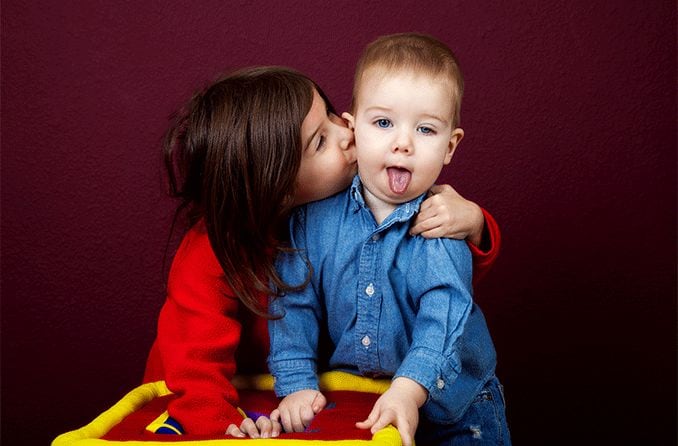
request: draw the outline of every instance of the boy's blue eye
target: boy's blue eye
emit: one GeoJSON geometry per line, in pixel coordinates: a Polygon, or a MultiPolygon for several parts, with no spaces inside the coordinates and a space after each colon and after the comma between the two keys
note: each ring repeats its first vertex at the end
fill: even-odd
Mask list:
{"type": "Polygon", "coordinates": [[[419,132],[426,135],[435,133],[434,130],[428,127],[419,127],[419,132]]]}
{"type": "Polygon", "coordinates": [[[376,121],[376,125],[381,128],[387,128],[391,126],[391,121],[388,119],[379,119],[376,121]]]}

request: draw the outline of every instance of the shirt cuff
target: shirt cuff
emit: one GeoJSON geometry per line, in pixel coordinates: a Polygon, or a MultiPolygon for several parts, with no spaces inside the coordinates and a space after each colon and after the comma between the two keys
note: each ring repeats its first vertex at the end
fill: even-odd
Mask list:
{"type": "Polygon", "coordinates": [[[457,354],[455,352],[452,359],[446,358],[439,353],[425,348],[417,348],[409,352],[393,378],[401,377],[399,376],[410,378],[426,388],[429,394],[427,399],[439,400],[444,393],[444,389],[455,381],[460,372],[460,368],[454,364],[459,364],[459,361],[453,361],[457,354]]]}
{"type": "Polygon", "coordinates": [[[275,379],[274,389],[276,396],[283,397],[295,392],[308,389],[319,390],[315,361],[311,360],[288,360],[286,361],[279,361],[269,364],[270,370],[275,379]]]}

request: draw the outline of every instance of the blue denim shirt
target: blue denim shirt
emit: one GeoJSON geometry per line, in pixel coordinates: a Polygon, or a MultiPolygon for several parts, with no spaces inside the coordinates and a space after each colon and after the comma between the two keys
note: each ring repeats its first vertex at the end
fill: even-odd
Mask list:
{"type": "Polygon", "coordinates": [[[286,284],[302,284],[312,270],[309,286],[271,301],[270,312],[285,316],[269,322],[271,349],[268,366],[275,377],[275,392],[280,397],[304,389],[318,389],[317,375],[318,340],[326,322],[333,350],[329,357],[329,367],[371,377],[409,377],[427,389],[429,397],[423,408],[425,416],[434,422],[447,423],[458,420],[486,382],[493,377],[496,361],[495,352],[483,315],[471,298],[472,258],[465,242],[451,239],[428,239],[408,234],[411,220],[417,212],[424,196],[401,205],[379,225],[364,202],[361,184],[357,175],[349,189],[330,198],[300,207],[290,221],[292,246],[299,251],[278,256],[277,269],[286,284]]]}

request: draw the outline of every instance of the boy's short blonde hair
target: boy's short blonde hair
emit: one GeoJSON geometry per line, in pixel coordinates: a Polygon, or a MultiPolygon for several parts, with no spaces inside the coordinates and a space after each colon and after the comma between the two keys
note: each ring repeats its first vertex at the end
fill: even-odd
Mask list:
{"type": "Polygon", "coordinates": [[[354,112],[357,105],[357,99],[362,81],[368,71],[378,69],[385,74],[392,71],[408,71],[414,74],[421,74],[443,79],[449,82],[454,103],[453,127],[458,127],[460,119],[460,111],[464,85],[463,77],[457,59],[449,47],[433,37],[428,35],[415,33],[401,33],[381,36],[367,46],[363,52],[357,64],[355,74],[351,108],[354,112]]]}

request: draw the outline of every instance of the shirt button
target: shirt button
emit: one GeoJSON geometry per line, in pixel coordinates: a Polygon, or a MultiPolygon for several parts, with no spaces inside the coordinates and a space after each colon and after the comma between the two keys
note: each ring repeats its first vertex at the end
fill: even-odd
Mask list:
{"type": "Polygon", "coordinates": [[[374,241],[378,241],[380,237],[380,235],[379,234],[376,234],[372,235],[371,239],[374,241]]]}
{"type": "Polygon", "coordinates": [[[365,293],[369,296],[371,297],[374,294],[375,290],[375,289],[372,283],[370,283],[365,290],[365,293]]]}
{"type": "Polygon", "coordinates": [[[366,347],[368,347],[371,343],[371,339],[368,337],[370,336],[365,335],[361,340],[362,345],[366,347]]]}
{"type": "Polygon", "coordinates": [[[436,387],[440,390],[441,390],[445,387],[445,383],[442,378],[438,378],[436,382],[436,387]]]}

